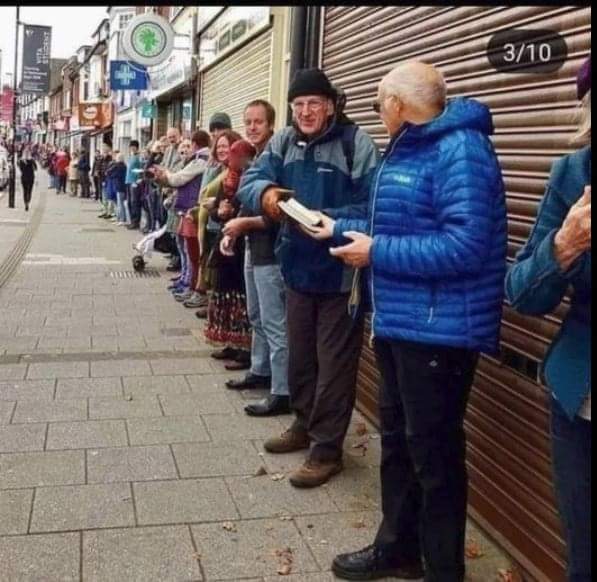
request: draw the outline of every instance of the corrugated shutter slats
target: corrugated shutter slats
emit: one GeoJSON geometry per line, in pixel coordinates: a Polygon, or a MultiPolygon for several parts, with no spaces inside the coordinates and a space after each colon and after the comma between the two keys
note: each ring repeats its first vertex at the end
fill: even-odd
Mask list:
{"type": "Polygon", "coordinates": [[[242,114],[247,103],[256,98],[269,99],[272,40],[272,34],[270,28],[262,34],[244,46],[238,51],[206,71],[203,75],[200,118],[200,127],[207,129],[210,116],[217,111],[227,112],[231,117],[233,129],[244,134],[242,114]]]}

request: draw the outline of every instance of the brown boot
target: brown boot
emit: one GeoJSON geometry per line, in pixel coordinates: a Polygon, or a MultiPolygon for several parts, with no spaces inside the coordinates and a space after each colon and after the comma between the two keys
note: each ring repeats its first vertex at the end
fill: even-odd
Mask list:
{"type": "Polygon", "coordinates": [[[265,450],[271,453],[287,453],[310,448],[310,440],[307,434],[303,432],[294,431],[289,429],[287,430],[279,436],[269,438],[264,444],[265,450]]]}
{"type": "Polygon", "coordinates": [[[304,464],[290,474],[289,479],[290,483],[295,487],[302,488],[308,488],[320,486],[325,483],[333,476],[341,472],[343,468],[343,464],[341,460],[333,461],[318,461],[307,459],[304,464]]]}

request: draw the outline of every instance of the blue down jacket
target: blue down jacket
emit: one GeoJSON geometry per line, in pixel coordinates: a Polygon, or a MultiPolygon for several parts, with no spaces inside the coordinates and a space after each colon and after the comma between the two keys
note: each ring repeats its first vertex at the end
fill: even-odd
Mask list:
{"type": "Polygon", "coordinates": [[[491,116],[486,106],[472,99],[458,98],[449,101],[443,113],[427,124],[417,126],[406,124],[391,141],[374,179],[368,219],[341,219],[336,222],[334,237],[339,244],[348,242],[341,234],[346,231],[355,230],[372,234],[370,279],[373,308],[373,335],[381,338],[465,348],[492,353],[497,349],[506,268],[507,228],[504,186],[498,161],[488,136],[493,132],[491,116]]]}
{"type": "MultiPolygon", "coordinates": [[[[371,138],[362,129],[357,129],[353,139],[353,160],[351,172],[343,150],[342,141],[350,126],[334,121],[322,135],[306,144],[302,142],[293,127],[288,127],[276,132],[261,155],[243,176],[237,195],[243,206],[255,214],[261,214],[261,195],[270,186],[275,184],[294,190],[296,199],[309,208],[323,211],[333,218],[344,216],[365,216],[369,202],[370,183],[378,161],[378,152],[371,138]]],[[[286,285],[297,292],[308,293],[327,293],[350,292],[354,271],[330,255],[331,240],[322,243],[312,239],[285,221],[280,230],[276,246],[276,251],[286,285]]]]}

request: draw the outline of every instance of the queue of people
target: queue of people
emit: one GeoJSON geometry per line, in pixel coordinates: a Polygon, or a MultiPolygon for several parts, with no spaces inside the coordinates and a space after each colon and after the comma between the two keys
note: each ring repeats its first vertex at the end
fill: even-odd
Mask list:
{"type": "Polygon", "coordinates": [[[168,270],[176,274],[168,288],[173,298],[205,321],[205,341],[219,348],[211,354],[230,370],[247,370],[244,378],[226,381],[224,390],[268,389],[269,396],[244,408],[254,417],[293,413],[291,428],[268,439],[263,446],[272,454],[305,451],[305,461],[288,476],[292,487],[318,488],[343,470],[343,447],[356,396],[356,380],[366,312],[372,312],[372,341],[382,379],[380,388],[382,521],[371,545],[336,557],[331,568],[340,579],[369,580],[390,576],[434,582],[463,582],[465,574],[464,554],[467,498],[464,417],[480,353],[497,353],[503,297],[524,314],[545,314],[556,308],[570,285],[574,290],[572,306],[544,365],[546,386],[553,392],[552,427],[555,486],[569,554],[569,581],[590,581],[590,313],[591,309],[590,214],[590,60],[579,73],[579,96],[584,114],[578,139],[584,148],[555,163],[532,235],[507,272],[507,225],[505,189],[498,160],[490,139],[494,127],[489,107],[472,98],[448,98],[445,80],[437,68],[420,62],[401,63],[380,81],[373,107],[391,138],[382,157],[371,137],[343,113],[343,96],[320,69],[298,70],[287,92],[293,124],[274,132],[276,112],[268,101],[254,100],[244,110],[244,136],[233,131],[227,113],[214,113],[208,127],[183,140],[175,127],[140,153],[137,142],[131,142],[127,153],[105,151],[95,156],[91,172],[95,199],[104,203],[102,216],[132,228],[169,233],[173,244],[168,270]],[[317,214],[319,224],[304,227],[286,216],[279,205],[290,195],[317,214]]]}

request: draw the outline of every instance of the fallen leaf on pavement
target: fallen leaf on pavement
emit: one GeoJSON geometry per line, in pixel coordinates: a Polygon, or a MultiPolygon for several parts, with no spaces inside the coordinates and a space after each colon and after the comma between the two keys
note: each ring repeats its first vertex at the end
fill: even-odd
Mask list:
{"type": "Polygon", "coordinates": [[[471,559],[476,559],[482,557],[484,554],[480,548],[477,543],[471,541],[466,544],[465,550],[465,554],[466,558],[471,559]]]}
{"type": "Polygon", "coordinates": [[[279,481],[285,478],[285,475],[280,473],[277,473],[270,476],[273,481],[279,481]]]}
{"type": "Polygon", "coordinates": [[[234,523],[230,522],[226,522],[222,524],[222,528],[226,530],[231,532],[235,532],[237,531],[236,526],[234,523]]]}
{"type": "Polygon", "coordinates": [[[368,430],[366,424],[362,422],[360,422],[355,425],[355,432],[358,436],[362,436],[368,433],[368,430]]]}
{"type": "Polygon", "coordinates": [[[352,527],[356,529],[366,528],[366,524],[364,520],[363,519],[359,519],[351,524],[352,527]]]}
{"type": "Polygon", "coordinates": [[[291,574],[293,561],[292,549],[288,547],[287,548],[275,550],[275,554],[279,561],[279,567],[277,571],[278,575],[287,575],[291,574]]]}

